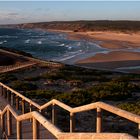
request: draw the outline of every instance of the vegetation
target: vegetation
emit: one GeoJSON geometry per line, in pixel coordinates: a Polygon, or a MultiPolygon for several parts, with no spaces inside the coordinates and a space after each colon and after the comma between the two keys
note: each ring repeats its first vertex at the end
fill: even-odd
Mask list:
{"type": "Polygon", "coordinates": [[[122,109],[126,110],[133,113],[140,115],[140,101],[136,101],[138,102],[130,102],[122,103],[118,104],[118,107],[122,109]]]}
{"type": "Polygon", "coordinates": [[[37,89],[37,85],[36,85],[32,83],[20,81],[16,81],[12,82],[12,85],[11,85],[13,89],[21,91],[35,90],[37,89]]]}
{"type": "Polygon", "coordinates": [[[24,93],[23,93],[26,97],[31,98],[41,99],[44,98],[48,100],[51,100],[55,95],[60,94],[62,93],[58,92],[57,92],[53,90],[31,90],[33,91],[28,91],[24,93]]]}
{"type": "Polygon", "coordinates": [[[0,81],[4,83],[8,83],[8,82],[17,80],[16,76],[15,76],[11,74],[1,74],[0,77],[0,81]]]}
{"type": "Polygon", "coordinates": [[[52,29],[69,30],[73,30],[74,32],[83,31],[103,31],[107,30],[120,31],[126,32],[128,31],[135,32],[140,31],[140,21],[117,21],[101,20],[97,20],[95,21],[60,21],[48,22],[36,23],[22,24],[18,25],[18,27],[25,28],[37,28],[48,29],[52,29]]]}
{"type": "MultiPolygon", "coordinates": [[[[0,81],[8,84],[14,89],[20,91],[27,97],[33,99],[44,99],[44,101],[48,101],[55,98],[73,107],[83,105],[94,102],[99,101],[107,101],[127,103],[131,99],[132,101],[136,99],[139,101],[139,97],[133,97],[133,93],[140,93],[140,74],[125,74],[105,71],[95,70],[66,65],[60,68],[45,67],[40,66],[31,68],[32,69],[21,70],[15,73],[9,74],[4,74],[0,75],[0,81]],[[24,72],[24,75],[20,74],[24,72]],[[28,74],[31,73],[31,75],[28,74]]],[[[120,107],[127,110],[127,108],[124,107],[128,104],[119,106],[120,107]]],[[[138,109],[133,104],[133,111],[138,109]]],[[[138,113],[138,111],[135,112],[138,113]]]]}

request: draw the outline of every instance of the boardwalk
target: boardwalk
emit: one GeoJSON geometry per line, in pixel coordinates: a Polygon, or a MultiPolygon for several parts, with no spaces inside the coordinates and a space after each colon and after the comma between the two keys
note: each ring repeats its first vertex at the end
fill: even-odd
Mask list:
{"type": "MultiPolygon", "coordinates": [[[[33,135],[32,137],[33,134],[32,133],[32,122],[30,120],[26,120],[22,122],[22,138],[25,139],[32,139],[33,135]]],[[[17,135],[16,124],[17,126],[15,118],[12,116],[12,129],[11,127],[12,131],[12,135],[10,136],[6,136],[4,133],[0,138],[1,140],[1,138],[16,139],[17,137],[17,135]]],[[[40,125],[39,127],[40,131],[40,139],[56,139],[55,136],[54,136],[48,131],[40,125]]],[[[10,102],[6,101],[4,97],[0,95],[0,110],[3,110],[9,103],[10,102]]],[[[21,111],[17,111],[16,109],[14,110],[18,115],[22,115],[21,111]]],[[[7,132],[7,129],[6,130],[7,132]]]]}
{"type": "Polygon", "coordinates": [[[19,57],[21,57],[27,59],[28,61],[21,64],[18,64],[6,66],[0,66],[0,74],[3,73],[4,73],[17,70],[20,69],[31,67],[37,64],[44,64],[49,66],[58,67],[62,66],[62,64],[58,63],[52,62],[41,60],[31,57],[29,57],[18,54],[4,50],[0,49],[0,53],[1,52],[12,55],[19,57]]]}
{"type": "Polygon", "coordinates": [[[30,62],[27,63],[15,65],[5,66],[0,66],[0,74],[3,73],[4,73],[17,70],[25,68],[31,67],[35,65],[36,65],[36,63],[30,62]]]}
{"type": "Polygon", "coordinates": [[[72,108],[65,104],[59,101],[55,100],[53,100],[41,106],[12,89],[5,85],[1,83],[0,84],[0,95],[1,107],[0,109],[2,110],[0,114],[1,118],[1,124],[0,129],[2,133],[2,138],[13,138],[22,139],[20,138],[29,139],[38,139],[36,138],[44,139],[42,138],[49,139],[96,139],[100,140],[99,139],[103,140],[110,139],[132,140],[136,139],[136,138],[128,134],[124,133],[102,133],[101,127],[102,127],[101,115],[101,111],[104,110],[108,111],[122,117],[134,122],[138,124],[138,136],[140,139],[140,116],[135,115],[131,113],[120,109],[102,102],[98,102],[78,107],[74,108],[72,108]],[[83,133],[85,132],[79,133],[73,133],[74,131],[74,115],[75,113],[79,113],[85,111],[91,110],[96,108],[97,112],[96,127],[96,132],[94,133],[83,133]],[[56,105],[70,112],[70,132],[65,133],[60,130],[56,127],[55,126],[55,121],[57,116],[56,113],[55,109],[55,105],[56,105]],[[38,112],[43,112],[43,109],[47,109],[46,108],[51,105],[52,107],[52,118],[51,122],[49,121],[38,112]],[[33,108],[36,108],[36,111],[32,111],[33,108]],[[12,105],[5,106],[9,103],[12,105]],[[26,110],[30,110],[28,111],[26,113],[26,110]],[[8,102],[5,101],[7,100],[8,102]]]}

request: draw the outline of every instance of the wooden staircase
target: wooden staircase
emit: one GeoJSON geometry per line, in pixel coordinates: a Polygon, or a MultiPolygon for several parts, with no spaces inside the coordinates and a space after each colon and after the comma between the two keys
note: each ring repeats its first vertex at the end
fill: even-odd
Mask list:
{"type": "Polygon", "coordinates": [[[1,138],[12,139],[22,139],[20,138],[27,139],[81,139],[98,139],[104,140],[111,139],[125,139],[125,140],[129,139],[133,140],[136,139],[140,139],[140,116],[131,113],[120,109],[111,105],[101,102],[92,103],[87,105],[82,106],[73,108],[59,101],[54,99],[41,106],[28,98],[27,98],[18,92],[5,85],[2,83],[0,83],[0,110],[1,108],[0,115],[0,126],[1,138]],[[138,137],[136,138],[126,133],[103,133],[102,130],[102,116],[101,114],[102,110],[105,110],[112,113],[129,120],[138,124],[138,137]],[[74,132],[75,128],[75,120],[74,122],[75,114],[78,113],[83,112],[90,110],[96,110],[97,114],[96,123],[96,131],[94,134],[93,132],[89,133],[74,132]],[[56,106],[58,106],[69,112],[70,118],[70,132],[63,132],[58,128],[55,126],[57,117],[56,106]],[[50,121],[43,116],[43,112],[47,107],[52,106],[52,117],[51,121],[50,121]]]}

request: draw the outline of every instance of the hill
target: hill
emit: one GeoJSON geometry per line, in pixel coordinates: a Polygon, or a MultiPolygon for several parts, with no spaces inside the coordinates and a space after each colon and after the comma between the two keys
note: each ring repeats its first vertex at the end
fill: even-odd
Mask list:
{"type": "Polygon", "coordinates": [[[96,21],[58,21],[48,22],[32,23],[20,24],[16,25],[16,27],[23,28],[34,28],[49,29],[66,30],[72,30],[76,32],[79,31],[105,31],[109,30],[114,31],[124,31],[122,32],[130,31],[135,32],[140,31],[140,21],[116,21],[102,20],[98,20],[96,21]]]}

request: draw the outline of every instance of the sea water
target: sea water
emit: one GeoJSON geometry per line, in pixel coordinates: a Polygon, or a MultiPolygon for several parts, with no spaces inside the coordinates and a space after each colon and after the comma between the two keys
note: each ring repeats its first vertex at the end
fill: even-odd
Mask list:
{"type": "Polygon", "coordinates": [[[35,57],[42,59],[47,60],[57,61],[71,64],[74,63],[79,60],[82,59],[95,55],[97,53],[106,53],[110,50],[100,47],[98,44],[84,40],[72,40],[68,39],[67,35],[63,33],[56,33],[47,31],[39,30],[27,29],[7,28],[0,28],[0,47],[4,47],[11,48],[27,52],[31,54],[35,57]]]}

